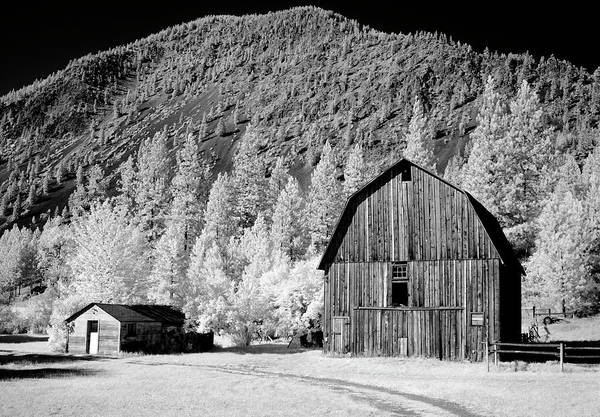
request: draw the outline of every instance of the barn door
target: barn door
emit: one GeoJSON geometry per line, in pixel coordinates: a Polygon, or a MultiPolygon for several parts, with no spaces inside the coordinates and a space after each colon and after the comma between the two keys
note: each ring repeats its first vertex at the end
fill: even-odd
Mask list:
{"type": "Polygon", "coordinates": [[[348,316],[338,316],[332,318],[332,333],[333,351],[337,353],[347,353],[350,349],[350,320],[348,316]]]}
{"type": "Polygon", "coordinates": [[[98,329],[98,320],[89,320],[87,323],[87,347],[86,351],[90,354],[98,354],[98,345],[99,341],[98,334],[99,336],[98,329]]]}

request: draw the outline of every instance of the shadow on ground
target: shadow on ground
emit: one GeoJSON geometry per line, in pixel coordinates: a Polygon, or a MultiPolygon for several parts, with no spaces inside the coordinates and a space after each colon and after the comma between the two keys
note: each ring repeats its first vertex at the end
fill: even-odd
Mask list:
{"type": "Polygon", "coordinates": [[[86,356],[77,356],[61,354],[35,354],[10,353],[6,354],[0,354],[0,365],[4,365],[8,363],[15,364],[30,364],[53,363],[72,363],[78,361],[93,361],[102,359],[106,359],[104,357],[86,356]]]}
{"type": "Polygon", "coordinates": [[[47,368],[25,369],[6,369],[0,368],[0,381],[4,380],[17,379],[46,378],[48,378],[78,376],[88,376],[96,374],[100,372],[99,370],[95,370],[76,368],[47,368]]]}
{"type": "Polygon", "coordinates": [[[48,342],[48,336],[33,336],[25,334],[18,334],[16,335],[0,335],[0,343],[19,343],[40,342],[48,342]]]}
{"type": "Polygon", "coordinates": [[[288,348],[286,344],[269,343],[265,344],[260,344],[242,347],[231,347],[223,348],[215,347],[211,352],[224,352],[240,354],[293,354],[300,353],[312,350],[318,350],[321,348],[288,348]]]}

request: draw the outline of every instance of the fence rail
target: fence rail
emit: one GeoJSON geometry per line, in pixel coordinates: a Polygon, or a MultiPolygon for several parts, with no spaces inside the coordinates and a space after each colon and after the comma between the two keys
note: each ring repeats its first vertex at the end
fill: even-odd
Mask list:
{"type": "Polygon", "coordinates": [[[566,342],[554,343],[515,343],[493,342],[489,344],[484,342],[486,349],[486,362],[488,373],[490,368],[490,363],[489,359],[490,355],[494,354],[494,364],[498,368],[501,354],[515,354],[543,356],[551,356],[556,357],[559,361],[561,372],[564,372],[564,362],[568,359],[600,360],[600,347],[596,346],[566,346],[566,342]],[[574,354],[582,351],[592,353],[590,354],[574,354]]]}
{"type": "Polygon", "coordinates": [[[564,307],[560,310],[552,310],[552,308],[544,308],[533,306],[530,308],[522,308],[520,312],[527,312],[526,316],[533,318],[541,316],[545,316],[554,317],[561,316],[565,318],[568,317],[574,317],[576,311],[567,311],[564,307]]]}

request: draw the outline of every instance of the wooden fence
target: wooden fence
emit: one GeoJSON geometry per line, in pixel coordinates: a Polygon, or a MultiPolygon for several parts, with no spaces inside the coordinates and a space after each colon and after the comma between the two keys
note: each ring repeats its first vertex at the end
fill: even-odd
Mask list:
{"type": "Polygon", "coordinates": [[[531,358],[531,356],[544,356],[557,358],[560,364],[561,372],[564,371],[564,363],[569,359],[575,359],[583,361],[596,361],[600,360],[600,347],[596,346],[568,346],[565,342],[553,343],[505,343],[495,342],[488,344],[484,342],[486,349],[486,362],[488,372],[489,370],[489,356],[494,354],[494,363],[498,368],[500,360],[500,356],[508,354],[517,355],[531,358]],[[588,354],[582,354],[582,352],[591,352],[588,354]]]}
{"type": "Polygon", "coordinates": [[[14,299],[19,297],[28,296],[34,293],[34,290],[45,290],[45,286],[44,279],[39,278],[26,283],[18,284],[13,285],[5,287],[2,292],[9,295],[9,299],[14,299]]]}
{"type": "Polygon", "coordinates": [[[567,311],[564,307],[560,310],[552,310],[552,308],[544,308],[533,306],[530,308],[521,308],[522,316],[525,319],[532,319],[541,316],[548,317],[546,316],[553,317],[559,316],[566,317],[573,317],[575,313],[574,311],[567,311]]]}

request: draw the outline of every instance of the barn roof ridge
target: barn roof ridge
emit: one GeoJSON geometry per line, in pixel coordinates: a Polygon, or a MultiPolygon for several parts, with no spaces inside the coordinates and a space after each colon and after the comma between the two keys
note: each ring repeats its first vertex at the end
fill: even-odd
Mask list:
{"type": "Polygon", "coordinates": [[[358,189],[347,198],[344,208],[339,216],[332,234],[318,265],[318,269],[324,270],[325,266],[325,261],[328,257],[332,245],[333,239],[340,225],[341,221],[353,200],[372,184],[401,164],[406,163],[410,164],[434,177],[438,180],[467,196],[469,202],[473,208],[490,239],[504,263],[518,270],[525,275],[524,269],[515,256],[511,246],[494,216],[469,193],[420,165],[413,162],[405,158],[400,158],[358,189]]]}
{"type": "Polygon", "coordinates": [[[119,321],[145,321],[167,323],[183,323],[185,317],[183,313],[175,309],[171,306],[165,305],[137,304],[128,304],[106,303],[92,302],[82,308],[65,320],[65,322],[70,322],[78,317],[93,306],[100,307],[103,311],[119,321]]]}

